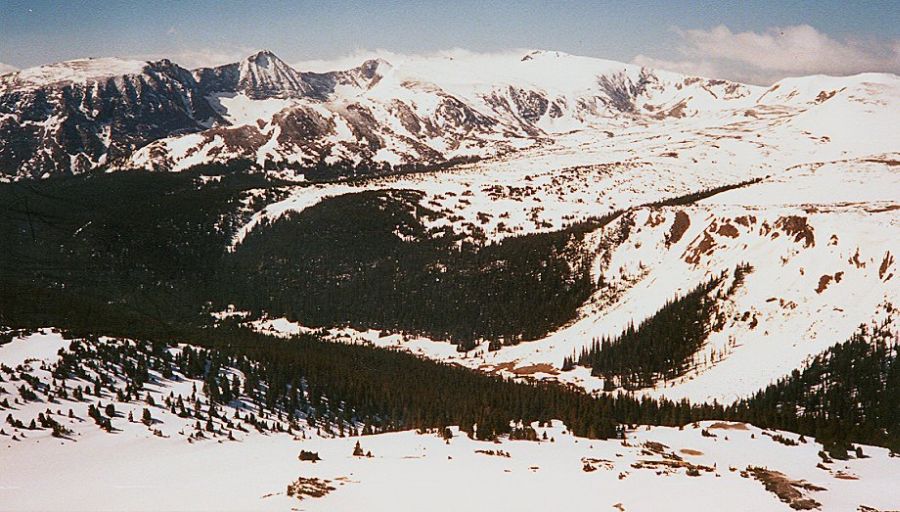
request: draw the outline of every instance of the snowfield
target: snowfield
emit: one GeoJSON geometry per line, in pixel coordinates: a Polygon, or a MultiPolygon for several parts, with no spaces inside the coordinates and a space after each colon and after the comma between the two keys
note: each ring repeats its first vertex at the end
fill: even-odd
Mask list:
{"type": "MultiPolygon", "coordinates": [[[[822,511],[888,510],[900,507],[900,465],[882,448],[862,446],[865,458],[823,463],[817,453],[822,448],[811,439],[801,440],[796,434],[762,430],[749,425],[708,421],[680,428],[633,427],[624,440],[597,441],[572,436],[560,422],[533,426],[541,441],[478,442],[455,429],[449,442],[436,433],[399,432],[357,437],[322,436],[307,427],[288,434],[250,430],[231,441],[216,433],[199,440],[190,435],[192,420],[178,417],[159,405],[150,407],[155,422],[150,426],[124,419],[130,411],[138,418],[144,401],[118,402],[110,395],[99,399],[116,407],[115,433],[104,432],[87,417],[88,401],[61,400],[18,403],[4,412],[25,420],[47,410],[72,433],[64,438],[53,437],[47,429],[18,429],[4,423],[0,441],[0,500],[3,510],[159,510],[447,510],[513,510],[534,511],[578,509],[643,511],[668,510],[788,511],[791,507],[765,488],[759,478],[775,479],[797,491],[786,498],[790,503],[815,502],[822,511]],[[300,449],[318,453],[322,460],[315,463],[297,460],[300,449]],[[288,485],[300,480],[301,498],[287,495],[288,485]],[[372,457],[352,457],[356,441],[372,457]],[[799,443],[790,447],[776,435],[799,443]],[[73,418],[55,411],[73,409],[73,418]]],[[[40,369],[42,362],[55,361],[54,350],[68,343],[47,329],[0,346],[0,362],[48,382],[50,374],[40,369]]],[[[161,379],[149,387],[158,404],[170,393],[189,394],[194,386],[200,391],[202,383],[174,375],[171,380],[161,379]]],[[[6,398],[16,397],[15,382],[0,382],[6,398]]]]}
{"type": "Polygon", "coordinates": [[[145,61],[120,59],[116,58],[90,58],[86,59],[80,59],[37,67],[25,69],[12,73],[5,74],[0,82],[0,87],[10,87],[35,88],[52,84],[68,83],[72,82],[81,83],[94,83],[105,79],[124,75],[140,73],[149,63],[145,61]]]}

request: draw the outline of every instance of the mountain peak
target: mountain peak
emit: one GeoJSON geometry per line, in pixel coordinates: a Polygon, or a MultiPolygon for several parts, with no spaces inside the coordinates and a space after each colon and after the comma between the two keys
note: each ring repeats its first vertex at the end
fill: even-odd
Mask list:
{"type": "Polygon", "coordinates": [[[271,51],[267,49],[263,49],[254,54],[247,57],[245,61],[267,69],[269,66],[282,64],[286,66],[288,65],[278,57],[271,51]]]}
{"type": "Polygon", "coordinates": [[[258,99],[276,97],[302,97],[312,89],[304,80],[299,72],[286,63],[269,50],[264,49],[248,57],[239,64],[239,72],[238,87],[243,90],[248,96],[258,99]]]}
{"type": "Polygon", "coordinates": [[[380,71],[390,70],[392,67],[389,62],[382,58],[377,58],[364,61],[361,65],[356,68],[367,78],[371,79],[380,71]]]}

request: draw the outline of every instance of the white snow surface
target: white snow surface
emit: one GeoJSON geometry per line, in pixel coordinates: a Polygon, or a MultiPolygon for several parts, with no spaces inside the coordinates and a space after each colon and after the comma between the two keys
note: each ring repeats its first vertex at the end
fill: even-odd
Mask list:
{"type": "MultiPolygon", "coordinates": [[[[239,510],[395,510],[400,511],[513,510],[530,511],[595,509],[637,512],[662,510],[786,511],[790,508],[745,472],[751,466],[778,471],[794,482],[808,482],[824,490],[802,490],[802,496],[820,502],[822,511],[856,511],[862,505],[884,511],[900,507],[900,464],[882,448],[862,446],[866,458],[818,465],[820,445],[810,438],[794,447],[779,443],[770,436],[779,434],[797,442],[797,434],[764,430],[748,425],[708,421],[682,428],[640,427],[627,431],[627,442],[573,437],[562,423],[532,424],[542,441],[478,442],[453,428],[454,437],[447,443],[435,433],[398,432],[358,437],[319,436],[312,429],[291,434],[248,432],[231,441],[215,434],[201,440],[188,440],[193,419],[182,419],[160,406],[151,406],[158,436],[140,422],[129,423],[124,417],[129,410],[137,416],[146,404],[139,402],[120,403],[107,393],[101,400],[116,406],[115,433],[102,432],[86,415],[90,400],[16,403],[10,413],[26,421],[49,408],[52,416],[73,432],[67,439],[53,438],[47,429],[15,429],[4,423],[0,443],[0,503],[4,510],[126,511],[239,510]],[[334,488],[323,497],[298,499],[285,495],[287,485],[299,478],[316,478],[334,488]],[[674,454],[698,470],[699,476],[688,476],[685,463],[666,466],[664,454],[674,454]],[[302,462],[296,457],[301,449],[319,453],[319,463],[302,462]],[[357,440],[372,458],[351,456],[357,440]],[[71,407],[74,419],[64,414],[71,407]],[[493,450],[501,455],[478,453],[493,450]],[[646,442],[663,443],[661,448],[646,442]]],[[[67,344],[57,333],[47,330],[0,345],[0,362],[48,382],[51,376],[39,366],[56,358],[48,348],[67,344]]],[[[158,404],[170,392],[187,395],[195,384],[202,401],[202,382],[176,376],[150,386],[158,404]]],[[[14,382],[0,382],[11,399],[14,382]]],[[[91,384],[70,379],[70,385],[91,384]]]]}
{"type": "MultiPolygon", "coordinates": [[[[477,162],[439,171],[316,186],[299,186],[252,216],[233,240],[233,250],[262,221],[274,221],[289,211],[302,211],[327,197],[365,190],[409,189],[422,192],[421,205],[442,214],[425,227],[447,226],[472,238],[496,242],[513,235],[553,231],[582,220],[620,210],[627,212],[612,224],[589,235],[585,243],[594,260],[594,276],[610,284],[583,305],[575,321],[539,339],[487,352],[487,345],[460,355],[449,344],[403,333],[361,332],[339,324],[328,329],[331,339],[387,346],[488,371],[569,382],[597,392],[604,384],[583,368],[560,373],[563,358],[580,352],[596,338],[618,335],[628,324],[649,318],[666,302],[711,277],[749,263],[754,269],[740,288],[719,307],[727,320],[720,331],[711,332],[691,371],[680,379],[637,392],[677,399],[732,401],[751,394],[796,369],[808,358],[849,337],[858,325],[881,321],[900,301],[896,258],[900,248],[900,171],[900,135],[894,114],[900,107],[900,80],[894,75],[869,73],[850,77],[817,76],[787,79],[765,88],[656,73],[646,101],[672,105],[689,97],[684,109],[656,120],[652,115],[584,117],[565,126],[539,123],[548,139],[477,162]],[[688,206],[648,207],[649,203],[704,190],[756,180],[750,185],[717,194],[688,206]],[[675,243],[668,242],[678,217],[687,224],[675,243]],[[628,227],[626,240],[613,240],[623,227],[628,227]]],[[[417,58],[394,63],[364,96],[384,99],[404,88],[420,96],[439,89],[472,102],[483,101],[487,93],[518,85],[539,88],[548,98],[597,96],[598,76],[640,77],[642,70],[630,66],[551,52],[532,52],[517,60],[508,55],[470,55],[417,58]]],[[[296,333],[302,325],[264,319],[254,325],[269,332],[296,333]]],[[[574,111],[564,110],[560,123],[574,111]]]]}
{"type": "Polygon", "coordinates": [[[0,79],[0,89],[7,87],[21,87],[30,88],[63,83],[91,83],[114,77],[137,74],[141,73],[149,63],[145,61],[116,58],[92,58],[74,60],[25,69],[4,75],[0,79]]]}
{"type": "Polygon", "coordinates": [[[218,112],[235,126],[254,125],[259,121],[268,122],[277,113],[290,104],[289,100],[277,98],[258,100],[248,98],[246,94],[218,93],[212,96],[214,106],[218,107],[218,112]]]}

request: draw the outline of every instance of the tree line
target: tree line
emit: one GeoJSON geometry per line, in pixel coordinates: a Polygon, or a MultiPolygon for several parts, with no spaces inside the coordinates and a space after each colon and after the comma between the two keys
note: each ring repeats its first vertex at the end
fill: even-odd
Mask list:
{"type": "MultiPolygon", "coordinates": [[[[192,343],[210,352],[202,357],[247,358],[274,385],[267,401],[288,402],[299,378],[331,403],[341,403],[379,429],[485,425],[482,435],[505,433],[511,422],[562,419],[576,434],[600,437],[615,436],[623,424],[680,425],[702,419],[733,419],[820,435],[836,446],[847,440],[897,447],[896,414],[883,407],[896,407],[896,348],[863,351],[869,333],[763,393],[731,407],[610,395],[594,397],[556,384],[512,382],[382,349],[329,344],[308,335],[291,341],[276,340],[233,326],[213,326],[209,313],[233,303],[256,314],[277,313],[315,326],[341,323],[392,330],[420,332],[457,343],[463,351],[483,337],[510,343],[531,339],[571,319],[593,287],[586,267],[573,250],[585,232],[608,220],[600,219],[553,233],[511,238],[495,245],[469,246],[452,232],[427,232],[423,219],[435,213],[421,209],[413,192],[371,192],[335,198],[252,233],[234,254],[225,249],[249,212],[246,205],[251,194],[263,202],[277,198],[284,184],[261,175],[225,172],[212,181],[197,173],[155,174],[138,172],[88,175],[35,182],[0,184],[0,240],[0,325],[11,328],[61,327],[77,335],[109,335],[161,343],[192,343]],[[859,372],[882,375],[879,386],[859,372]],[[865,396],[853,403],[838,396],[842,389],[844,396],[865,396]]],[[[582,360],[591,365],[600,357],[596,370],[636,385],[658,376],[670,377],[684,370],[685,355],[695,353],[713,284],[708,281],[682,299],[671,300],[656,316],[624,333],[626,341],[604,340],[582,360]],[[648,348],[649,333],[668,342],[649,356],[634,347],[648,348]]],[[[214,393],[226,400],[234,388],[216,377],[214,393]]]]}

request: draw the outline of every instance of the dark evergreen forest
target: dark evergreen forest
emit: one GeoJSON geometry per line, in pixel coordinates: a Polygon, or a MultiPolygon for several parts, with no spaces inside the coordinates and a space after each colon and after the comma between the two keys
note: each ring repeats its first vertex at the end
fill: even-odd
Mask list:
{"type": "MultiPolygon", "coordinates": [[[[248,212],[241,208],[248,190],[258,191],[250,211],[282,195],[284,183],[258,175],[217,168],[178,174],[127,173],[93,174],[33,182],[0,184],[0,327],[21,330],[55,325],[77,336],[109,335],[143,340],[151,344],[189,343],[202,348],[202,359],[252,362],[271,387],[271,401],[289,400],[293,382],[303,377],[317,396],[325,396],[378,430],[484,424],[483,436],[507,432],[510,421],[561,418],[577,434],[603,438],[616,435],[621,424],[679,425],[703,419],[734,419],[821,436],[839,456],[851,441],[898,447],[896,341],[872,344],[874,333],[863,333],[817,358],[805,369],[749,399],[730,407],[637,399],[625,395],[596,397],[552,383],[516,383],[386,350],[328,343],[307,335],[290,341],[272,339],[233,325],[213,325],[209,313],[232,303],[251,312],[284,315],[314,326],[336,323],[424,333],[452,341],[464,351],[481,336],[508,344],[535,338],[569,320],[594,287],[576,247],[585,232],[611,219],[598,219],[553,233],[512,238],[495,245],[466,245],[450,232],[426,232],[420,219],[435,214],[418,206],[414,192],[368,192],[338,197],[259,229],[231,254],[226,248],[248,212]]],[[[684,358],[702,336],[705,296],[713,283],[706,283],[683,300],[674,300],[656,315],[609,345],[595,371],[631,381],[682,371],[684,358]],[[682,342],[647,360],[634,356],[646,328],[659,333],[681,333],[682,342]]]]}
{"type": "Polygon", "coordinates": [[[610,219],[600,219],[553,233],[515,237],[494,245],[467,243],[451,231],[427,232],[420,219],[433,213],[418,206],[416,193],[407,191],[372,191],[336,197],[257,229],[232,253],[226,250],[241,220],[240,200],[251,190],[266,190],[256,200],[256,209],[279,195],[279,183],[254,174],[227,173],[201,186],[199,174],[155,174],[139,172],[93,175],[0,186],[0,203],[5,211],[0,230],[7,249],[0,254],[0,282],[4,286],[5,314],[35,307],[31,314],[57,314],[39,305],[47,294],[78,303],[80,318],[91,301],[113,304],[133,315],[148,315],[164,325],[202,325],[209,321],[208,312],[231,304],[259,315],[285,316],[311,326],[342,324],[419,333],[457,343],[460,350],[469,350],[478,338],[510,343],[536,338],[572,319],[576,310],[593,290],[586,264],[576,248],[586,230],[610,219]]]}
{"type": "Polygon", "coordinates": [[[583,234],[602,220],[552,233],[511,237],[497,244],[476,245],[449,229],[426,231],[421,219],[437,214],[419,206],[419,193],[411,191],[370,191],[336,197],[295,215],[288,214],[271,225],[254,230],[224,264],[237,285],[233,292],[239,306],[255,312],[266,311],[314,326],[348,323],[359,328],[374,328],[418,333],[455,342],[460,350],[469,350],[479,338],[510,344],[540,337],[573,318],[576,311],[593,290],[587,263],[577,248],[583,234]]]}
{"type": "Polygon", "coordinates": [[[831,455],[844,459],[851,442],[862,442],[888,447],[900,454],[900,366],[898,362],[899,340],[883,325],[875,329],[860,328],[849,340],[833,347],[814,358],[802,369],[759,392],[752,397],[736,404],[732,413],[759,426],[780,428],[814,436],[819,441],[832,446],[831,455]]]}
{"type": "MultiPolygon", "coordinates": [[[[657,313],[636,326],[630,325],[618,336],[612,339],[595,340],[590,347],[582,351],[577,360],[578,364],[591,367],[593,375],[602,377],[609,382],[615,382],[627,389],[636,389],[652,386],[656,381],[673,379],[688,370],[690,359],[703,344],[709,331],[709,326],[716,299],[709,293],[722,282],[722,278],[715,278],[698,285],[684,296],[669,300],[657,313]]],[[[570,359],[563,364],[570,368],[575,363],[570,359]]]]}

